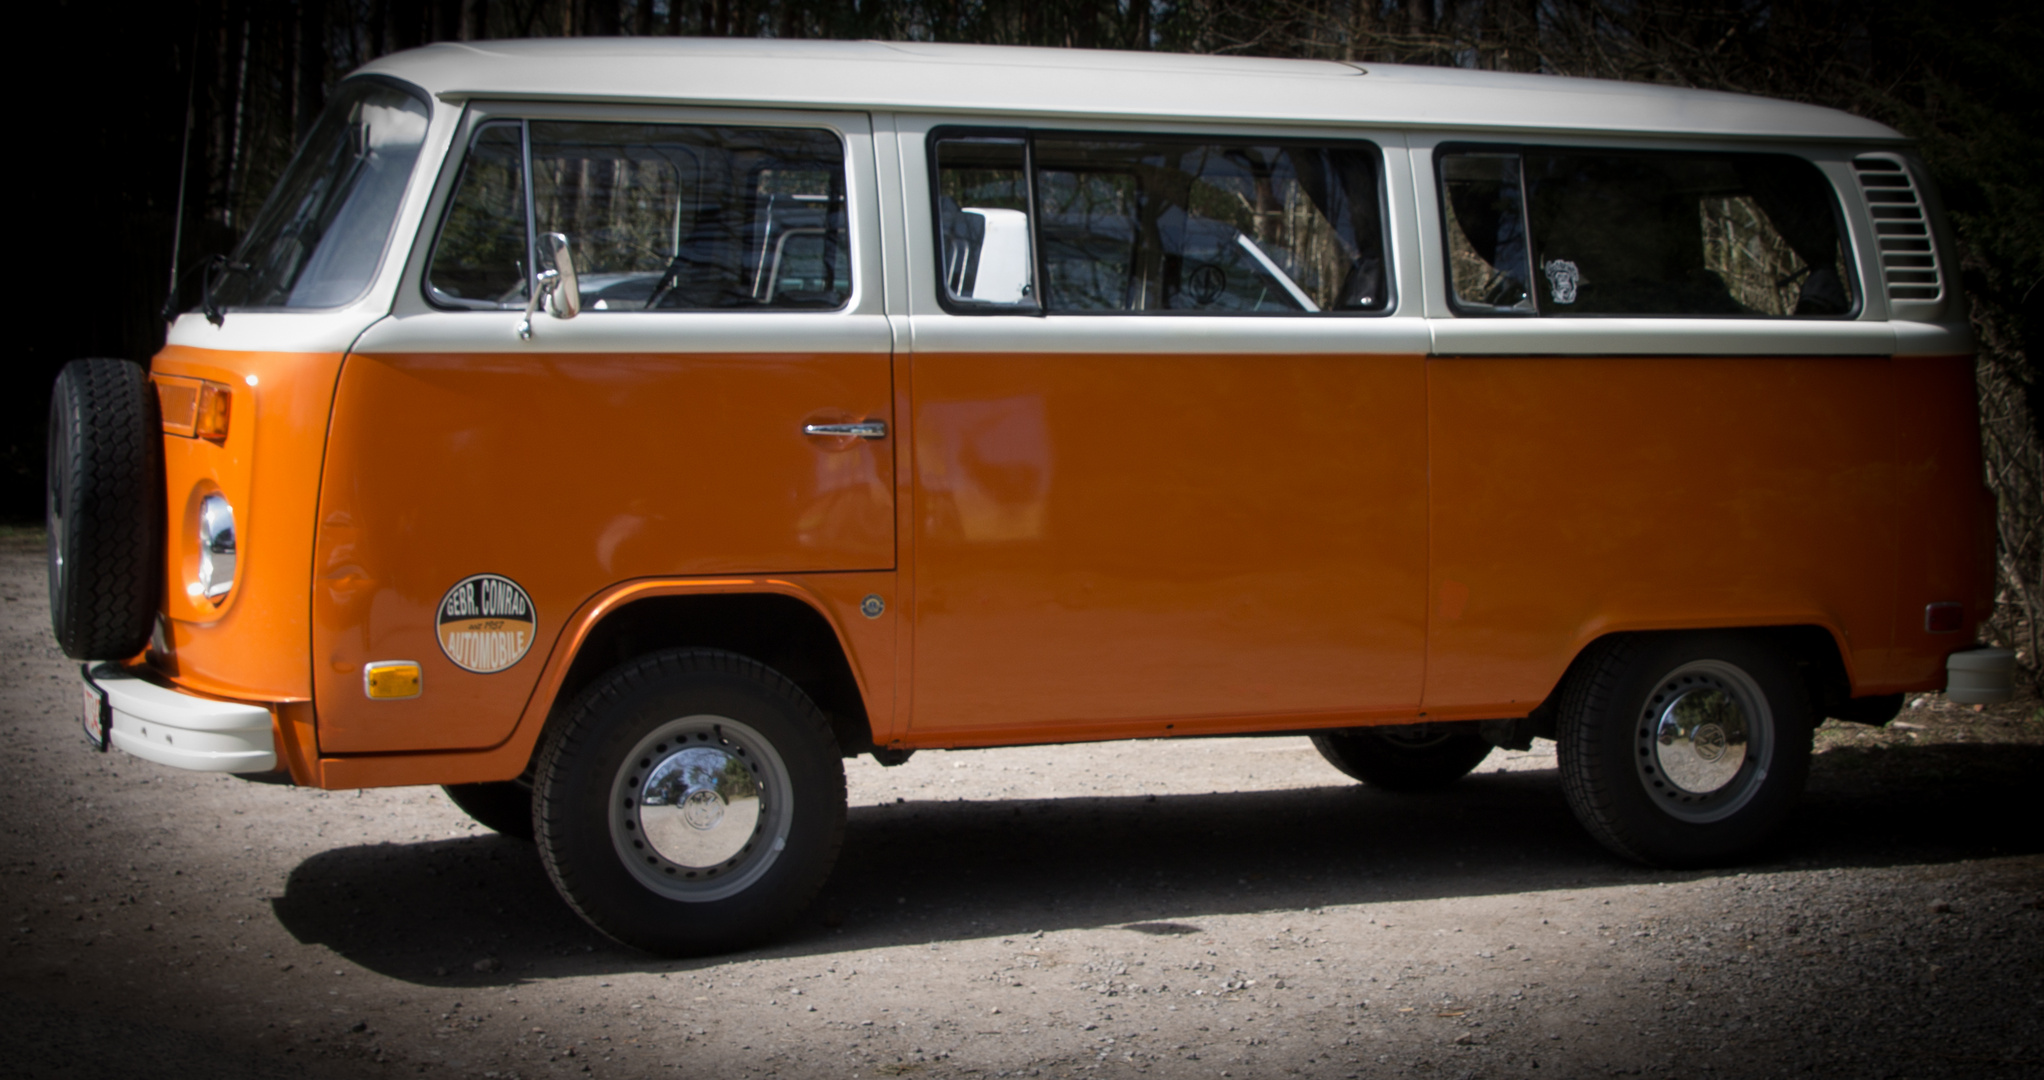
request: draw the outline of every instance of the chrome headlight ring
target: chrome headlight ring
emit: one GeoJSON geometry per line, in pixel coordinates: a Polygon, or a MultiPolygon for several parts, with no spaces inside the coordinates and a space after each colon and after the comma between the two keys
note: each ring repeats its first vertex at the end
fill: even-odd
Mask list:
{"type": "Polygon", "coordinates": [[[237,549],[233,508],[224,495],[216,492],[205,496],[201,502],[198,517],[199,562],[196,582],[191,591],[217,603],[231,591],[235,583],[237,564],[237,549]]]}

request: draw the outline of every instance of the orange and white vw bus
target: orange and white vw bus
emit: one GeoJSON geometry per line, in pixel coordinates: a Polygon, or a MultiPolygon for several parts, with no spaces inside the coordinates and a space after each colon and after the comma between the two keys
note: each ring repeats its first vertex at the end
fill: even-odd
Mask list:
{"type": "Polygon", "coordinates": [[[1307,732],[1336,769],[1393,790],[1447,785],[1497,747],[1555,738],[1565,794],[1585,826],[1616,853],[1656,864],[1702,864],[1748,853],[1792,811],[1822,716],[1884,723],[1911,690],[1991,702],[2011,693],[2010,654],[1974,646],[1992,599],[1992,512],[1979,457],[1971,342],[1933,192],[1896,131],[1839,112],[1748,97],[1570,79],[1345,63],[878,43],[584,40],[433,46],[380,59],[346,80],[244,241],[149,366],[80,360],[56,386],[49,531],[56,635],[86,666],[82,719],[95,742],[174,767],[277,776],[318,788],[436,784],[490,827],[532,837],[563,896],[605,934],[662,953],[730,948],[766,935],[814,896],[845,827],[843,756],[899,762],[916,748],[1307,732]]]}

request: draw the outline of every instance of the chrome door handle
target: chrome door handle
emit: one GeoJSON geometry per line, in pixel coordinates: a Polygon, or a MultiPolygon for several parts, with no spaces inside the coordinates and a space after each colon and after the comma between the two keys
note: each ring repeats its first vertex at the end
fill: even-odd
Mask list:
{"type": "Polygon", "coordinates": [[[870,440],[884,439],[887,434],[887,424],[883,421],[863,421],[851,423],[808,424],[803,427],[804,434],[808,436],[833,437],[854,437],[870,440]]]}

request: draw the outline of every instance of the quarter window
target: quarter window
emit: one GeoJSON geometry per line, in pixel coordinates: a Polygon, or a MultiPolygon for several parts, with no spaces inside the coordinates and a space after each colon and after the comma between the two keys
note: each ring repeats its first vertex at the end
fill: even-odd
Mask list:
{"type": "Polygon", "coordinates": [[[1788,155],[1616,152],[1525,148],[1444,151],[1438,161],[1452,302],[1460,314],[1825,317],[1848,315],[1856,301],[1831,186],[1811,163],[1788,155]]]}
{"type": "Polygon", "coordinates": [[[430,296],[443,306],[496,309],[523,306],[531,280],[536,234],[559,233],[568,237],[585,311],[829,309],[842,307],[851,293],[842,142],[831,132],[793,129],[531,121],[485,125],[476,135],[434,252],[427,278],[430,296]]]}
{"type": "Polygon", "coordinates": [[[1302,314],[1389,310],[1378,151],[1373,145],[1168,139],[1106,135],[938,133],[933,154],[943,295],[955,310],[1042,310],[1077,313],[1161,312],[1302,314]]]}

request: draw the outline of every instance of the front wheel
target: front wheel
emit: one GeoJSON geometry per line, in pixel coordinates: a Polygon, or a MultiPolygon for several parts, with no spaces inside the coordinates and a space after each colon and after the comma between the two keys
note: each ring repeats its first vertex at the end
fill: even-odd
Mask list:
{"type": "Polygon", "coordinates": [[[533,799],[530,787],[518,780],[450,785],[443,785],[442,790],[455,805],[479,824],[505,836],[530,842],[534,837],[532,818],[533,799]]]}
{"type": "Polygon", "coordinates": [[[1627,635],[1601,641],[1565,691],[1558,723],[1558,764],[1567,798],[1578,819],[1605,847],[1642,863],[1667,866],[1698,866],[1729,861],[1754,850],[1785,822],[1802,790],[1810,759],[1811,717],[1806,692],[1794,667],[1759,640],[1730,633],[1627,635]]]}
{"type": "Polygon", "coordinates": [[[832,868],[843,836],[847,807],[841,758],[829,723],[806,694],[785,678],[748,658],[713,650],[677,650],[649,655],[612,671],[582,694],[542,750],[534,782],[536,841],[548,874],[569,904],[596,929],[623,943],[664,955],[693,955],[742,948],[777,930],[811,900],[832,868]]]}

